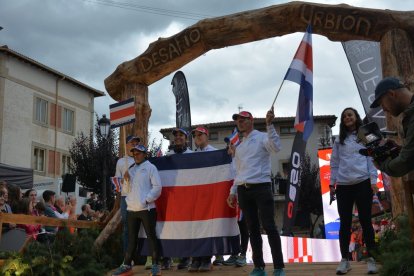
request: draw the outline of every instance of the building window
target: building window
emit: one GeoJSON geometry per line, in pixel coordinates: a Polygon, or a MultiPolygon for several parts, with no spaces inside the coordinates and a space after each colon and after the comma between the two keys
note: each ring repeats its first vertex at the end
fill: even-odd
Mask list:
{"type": "Polygon", "coordinates": [[[294,127],[288,126],[281,126],[280,129],[280,134],[294,134],[296,133],[296,129],[294,127]]]}
{"type": "Polygon", "coordinates": [[[218,132],[210,132],[209,136],[209,140],[212,141],[218,141],[218,132]]]}
{"type": "Polygon", "coordinates": [[[47,124],[48,112],[48,103],[46,100],[39,98],[35,98],[35,120],[38,122],[43,124],[47,124]]]}
{"type": "Polygon", "coordinates": [[[71,110],[66,108],[63,108],[63,117],[62,115],[63,123],[63,130],[67,132],[73,133],[74,115],[74,111],[71,110]]]}
{"type": "Polygon", "coordinates": [[[62,155],[62,175],[64,175],[70,173],[71,173],[69,166],[69,165],[71,161],[71,160],[70,156],[66,155],[62,155]]]}
{"type": "Polygon", "coordinates": [[[45,170],[45,163],[46,151],[47,150],[36,147],[34,148],[33,157],[33,168],[35,171],[44,172],[45,170]]]}

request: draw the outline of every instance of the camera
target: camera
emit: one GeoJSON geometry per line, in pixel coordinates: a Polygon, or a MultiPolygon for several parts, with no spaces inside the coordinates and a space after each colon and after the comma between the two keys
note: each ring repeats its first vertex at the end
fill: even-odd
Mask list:
{"type": "Polygon", "coordinates": [[[380,163],[384,161],[389,157],[394,158],[398,156],[400,151],[401,147],[391,140],[386,140],[386,142],[382,143],[385,135],[391,135],[395,136],[398,134],[396,132],[386,131],[381,131],[378,126],[375,122],[371,122],[360,127],[357,134],[359,142],[363,144],[365,147],[364,149],[360,149],[359,152],[361,155],[368,156],[372,157],[375,161],[380,163]]]}

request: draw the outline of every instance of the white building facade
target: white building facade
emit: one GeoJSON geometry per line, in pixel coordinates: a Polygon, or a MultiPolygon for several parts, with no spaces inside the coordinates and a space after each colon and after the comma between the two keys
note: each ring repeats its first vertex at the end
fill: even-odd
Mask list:
{"type": "Polygon", "coordinates": [[[0,50],[0,163],[26,168],[32,168],[34,172],[34,186],[55,183],[65,174],[69,173],[68,166],[70,159],[68,150],[77,134],[81,132],[89,134],[94,124],[94,98],[105,94],[72,78],[50,68],[3,46],[0,50]]]}

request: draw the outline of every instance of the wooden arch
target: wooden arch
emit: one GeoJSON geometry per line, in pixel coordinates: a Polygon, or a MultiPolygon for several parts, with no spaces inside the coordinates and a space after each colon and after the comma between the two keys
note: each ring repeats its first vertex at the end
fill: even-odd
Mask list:
{"type": "MultiPolygon", "coordinates": [[[[148,102],[148,86],[180,68],[186,64],[212,49],[217,49],[297,32],[303,32],[309,23],[313,26],[313,33],[322,35],[333,41],[364,40],[379,41],[381,45],[383,76],[395,75],[403,78],[411,85],[410,89],[414,92],[414,11],[397,11],[361,8],[344,4],[338,5],[329,5],[299,2],[288,3],[214,18],[204,19],[176,34],[168,38],[161,38],[150,44],[146,51],[132,60],[120,64],[112,74],[105,79],[105,86],[110,95],[118,101],[132,96],[136,97],[136,115],[140,124],[129,130],[142,137],[147,143],[148,127],[148,122],[151,112],[148,102]]],[[[413,219],[413,203],[410,186],[414,187],[414,181],[407,178],[402,181],[398,179],[393,179],[393,214],[400,214],[406,211],[413,219]]],[[[387,118],[388,129],[399,129],[400,123],[393,118],[387,118]]]]}

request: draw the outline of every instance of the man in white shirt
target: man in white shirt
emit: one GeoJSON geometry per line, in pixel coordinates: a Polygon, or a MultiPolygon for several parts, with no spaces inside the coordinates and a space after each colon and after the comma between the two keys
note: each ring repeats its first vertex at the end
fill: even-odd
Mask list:
{"type": "Polygon", "coordinates": [[[188,132],[185,129],[181,128],[174,128],[172,132],[174,136],[174,142],[173,146],[166,154],[166,155],[179,154],[186,154],[194,152],[187,147],[188,132]]]}
{"type": "Polygon", "coordinates": [[[265,265],[263,258],[262,241],[260,229],[261,224],[266,232],[271,250],[274,268],[273,276],[285,276],[284,270],[283,255],[281,248],[281,242],[274,218],[274,204],[273,195],[271,189],[271,163],[270,154],[278,152],[281,148],[280,143],[280,139],[272,123],[274,116],[273,108],[267,112],[266,119],[266,123],[267,133],[260,132],[254,129],[254,121],[251,112],[243,111],[233,115],[233,119],[236,123],[239,131],[243,136],[243,140],[235,150],[234,146],[230,146],[229,153],[234,154],[234,158],[236,174],[233,187],[232,187],[227,201],[230,207],[235,208],[237,203],[237,199],[245,217],[248,227],[253,254],[254,269],[249,276],[263,276],[267,275],[264,269],[265,265]]]}
{"type": "MultiPolygon", "coordinates": [[[[174,142],[173,147],[165,154],[167,155],[182,154],[186,154],[194,152],[187,146],[188,133],[185,129],[181,128],[174,128],[172,132],[174,136],[174,142]]],[[[188,257],[181,257],[178,264],[176,269],[187,269],[190,263],[190,258],[188,257]]],[[[163,270],[167,270],[171,268],[172,262],[172,258],[170,257],[164,256],[162,263],[161,269],[163,270]]]]}
{"type": "Polygon", "coordinates": [[[210,145],[208,140],[209,138],[209,132],[207,128],[202,126],[200,126],[192,130],[192,134],[196,148],[195,150],[196,152],[205,151],[212,151],[217,150],[216,148],[210,145]]]}
{"type": "MultiPolygon", "coordinates": [[[[200,126],[192,130],[192,134],[194,141],[196,147],[195,152],[204,152],[217,150],[216,148],[210,145],[208,140],[209,138],[209,132],[207,128],[203,126],[200,126]]],[[[211,260],[212,256],[204,256],[202,257],[192,257],[192,262],[188,270],[191,272],[197,272],[195,271],[204,272],[211,271],[211,260]]]]}
{"type": "MultiPolygon", "coordinates": [[[[117,161],[116,167],[116,171],[115,176],[117,177],[124,178],[125,173],[132,164],[134,164],[134,159],[130,150],[136,146],[140,142],[140,138],[129,134],[126,138],[126,151],[128,155],[121,158],[117,161]]],[[[120,206],[121,212],[121,218],[123,229],[122,237],[124,254],[126,253],[128,242],[128,236],[127,213],[127,209],[126,198],[127,194],[124,188],[121,193],[121,202],[120,206]]]]}
{"type": "Polygon", "coordinates": [[[137,145],[131,149],[134,157],[134,163],[130,168],[126,177],[130,179],[131,185],[131,189],[128,193],[126,198],[127,208],[128,232],[128,245],[123,264],[111,275],[127,275],[124,273],[130,273],[132,269],[132,259],[137,247],[138,239],[138,235],[141,225],[143,226],[147,237],[152,258],[152,263],[151,276],[161,276],[161,268],[158,263],[161,250],[160,244],[156,234],[156,229],[157,215],[155,202],[161,194],[162,189],[160,177],[157,168],[146,159],[147,155],[147,148],[142,145],[137,145]]]}

